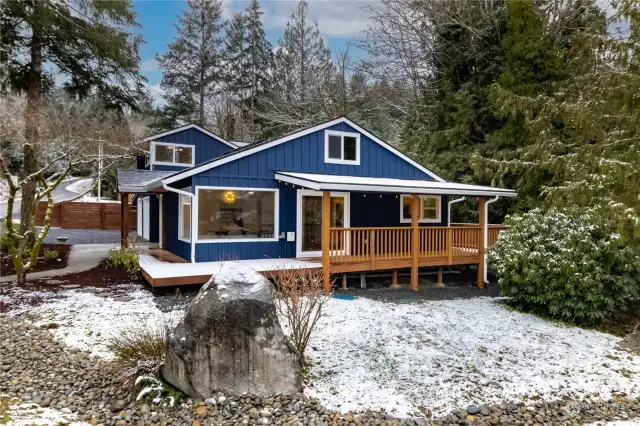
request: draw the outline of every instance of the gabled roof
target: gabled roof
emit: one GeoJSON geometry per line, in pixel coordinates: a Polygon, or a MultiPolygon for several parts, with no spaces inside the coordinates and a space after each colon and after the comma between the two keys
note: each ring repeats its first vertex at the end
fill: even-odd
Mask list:
{"type": "Polygon", "coordinates": [[[254,143],[227,153],[221,156],[203,163],[191,168],[178,172],[167,178],[163,179],[163,183],[169,184],[230,162],[290,141],[306,135],[340,123],[345,123],[399,157],[430,176],[440,182],[445,182],[445,180],[407,156],[397,149],[356,124],[354,122],[343,116],[305,129],[290,133],[277,139],[273,140],[254,143]]]}
{"type": "Polygon", "coordinates": [[[175,173],[172,171],[154,171],[142,169],[135,169],[131,170],[127,169],[118,169],[116,172],[117,186],[118,192],[146,192],[161,185],[157,185],[161,179],[175,173]]]}
{"type": "Polygon", "coordinates": [[[448,182],[418,180],[387,178],[373,178],[369,177],[317,174],[277,171],[274,179],[318,191],[360,191],[421,194],[428,195],[457,195],[480,196],[492,196],[515,197],[518,193],[509,189],[448,182]]]}
{"type": "Polygon", "coordinates": [[[186,130],[191,129],[196,129],[210,137],[215,139],[224,144],[232,148],[238,148],[238,145],[236,145],[232,142],[228,141],[205,129],[201,127],[196,124],[190,124],[181,127],[160,133],[153,135],[148,137],[143,140],[144,142],[156,140],[156,139],[176,133],[186,130]]]}

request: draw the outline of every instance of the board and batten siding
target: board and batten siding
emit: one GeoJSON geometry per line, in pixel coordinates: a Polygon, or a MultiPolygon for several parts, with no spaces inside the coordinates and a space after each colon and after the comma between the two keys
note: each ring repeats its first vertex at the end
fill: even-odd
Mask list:
{"type": "MultiPolygon", "coordinates": [[[[195,147],[195,165],[197,165],[222,155],[234,149],[226,144],[194,128],[190,128],[168,135],[160,137],[153,141],[158,142],[192,145],[195,147]]],[[[170,165],[159,165],[153,164],[153,170],[170,171],[179,171],[187,168],[190,166],[170,165]]]]}
{"type": "Polygon", "coordinates": [[[165,228],[166,234],[166,249],[188,261],[191,261],[191,243],[183,241],[178,238],[179,203],[179,198],[178,194],[171,192],[167,192],[162,196],[164,197],[163,201],[165,213],[162,219],[167,221],[165,228]]]}
{"type": "MultiPolygon", "coordinates": [[[[434,181],[431,176],[396,155],[364,135],[360,135],[360,165],[352,165],[324,163],[325,130],[332,130],[359,133],[346,123],[340,123],[326,128],[202,172],[192,176],[192,192],[199,186],[261,188],[279,188],[279,233],[296,232],[296,189],[274,179],[275,172],[281,171],[407,179],[425,180],[434,181]]],[[[195,251],[196,261],[238,260],[268,258],[290,258],[296,256],[296,242],[287,242],[285,238],[278,241],[217,243],[197,243],[195,251]]],[[[389,218],[389,226],[400,225],[399,210],[399,200],[386,195],[383,200],[388,201],[384,216],[389,218]]],[[[352,199],[358,195],[352,194],[351,221],[352,227],[361,222],[361,215],[377,214],[364,204],[364,212],[352,199]]],[[[446,209],[446,198],[442,198],[443,209],[446,209]]]]}

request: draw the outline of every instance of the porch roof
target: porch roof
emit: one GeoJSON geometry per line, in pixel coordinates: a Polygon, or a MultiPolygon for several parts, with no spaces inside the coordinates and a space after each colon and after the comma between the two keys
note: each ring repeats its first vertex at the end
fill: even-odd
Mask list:
{"type": "Polygon", "coordinates": [[[276,172],[274,176],[277,180],[320,191],[352,191],[406,193],[436,195],[496,196],[511,197],[518,196],[515,191],[508,189],[458,183],[420,180],[363,177],[359,176],[314,174],[291,172],[276,172]]]}
{"type": "Polygon", "coordinates": [[[137,193],[143,193],[148,192],[161,186],[161,179],[175,173],[174,171],[153,171],[142,169],[135,169],[131,170],[119,169],[116,172],[117,184],[118,192],[137,193]]]}

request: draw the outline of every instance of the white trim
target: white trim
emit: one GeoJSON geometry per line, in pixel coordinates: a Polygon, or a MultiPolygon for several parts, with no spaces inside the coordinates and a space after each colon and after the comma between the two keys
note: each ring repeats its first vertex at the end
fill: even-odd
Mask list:
{"type": "Polygon", "coordinates": [[[143,222],[142,229],[142,236],[145,240],[150,241],[150,196],[142,197],[142,205],[143,211],[142,218],[143,222]]]}
{"type": "Polygon", "coordinates": [[[191,166],[191,167],[195,165],[195,159],[196,149],[195,145],[175,143],[158,141],[151,142],[150,152],[151,154],[150,159],[150,163],[151,167],[154,165],[182,166],[191,166]],[[174,162],[160,161],[156,161],[156,146],[166,146],[186,148],[191,148],[191,163],[181,163],[175,162],[176,159],[176,151],[174,148],[172,152],[174,161],[174,162]]]}
{"type": "Polygon", "coordinates": [[[142,140],[145,142],[150,141],[186,130],[193,128],[198,130],[207,135],[233,148],[238,148],[238,146],[229,141],[227,141],[220,137],[195,124],[190,124],[181,127],[150,136],[142,140]]]}
{"type": "MultiPolygon", "coordinates": [[[[300,177],[292,176],[287,172],[275,172],[275,179],[280,181],[302,186],[310,189],[321,190],[350,192],[352,191],[375,192],[405,193],[409,192],[424,195],[456,195],[479,196],[493,196],[514,197],[518,195],[515,191],[498,188],[482,187],[464,189],[462,188],[449,189],[446,185],[457,185],[457,184],[446,182],[438,183],[442,186],[427,187],[413,186],[388,185],[337,183],[320,182],[300,177]]],[[[416,180],[415,182],[419,184],[423,184],[428,181],[420,181],[416,180]]],[[[348,180],[350,176],[345,176],[344,179],[348,180]]]]}
{"type": "Polygon", "coordinates": [[[233,154],[233,153],[217,160],[212,161],[179,173],[162,181],[168,184],[236,160],[270,148],[303,136],[340,123],[346,123],[361,133],[391,152],[440,182],[446,182],[446,181],[408,157],[392,146],[376,137],[360,127],[345,117],[341,117],[334,120],[311,127],[306,129],[261,145],[233,154]]]}
{"type": "Polygon", "coordinates": [[[330,130],[325,130],[324,157],[324,162],[333,164],[356,165],[360,165],[360,133],[347,132],[330,130]],[[344,137],[354,137],[356,140],[356,160],[344,160],[344,137]],[[329,157],[329,140],[330,136],[337,136],[341,138],[341,159],[337,159],[329,157]]]}
{"type": "MultiPolygon", "coordinates": [[[[442,201],[441,196],[431,195],[421,195],[420,198],[421,202],[420,207],[420,216],[419,223],[441,223],[442,219],[441,214],[442,201]],[[425,198],[433,198],[437,200],[436,211],[438,216],[434,219],[428,219],[422,218],[422,214],[424,209],[422,204],[425,198]]],[[[403,208],[404,204],[404,198],[413,196],[409,194],[401,194],[399,198],[400,198],[400,223],[411,223],[413,219],[409,218],[409,219],[404,218],[404,212],[403,208]]]]}
{"type": "Polygon", "coordinates": [[[200,239],[198,231],[199,221],[196,214],[196,220],[195,224],[196,232],[196,238],[192,241],[196,244],[201,243],[228,243],[261,242],[276,242],[280,240],[279,235],[279,189],[275,188],[256,188],[244,187],[222,186],[203,186],[197,185],[195,188],[195,192],[196,206],[199,195],[199,190],[216,190],[220,191],[229,190],[243,191],[266,192],[274,192],[274,238],[244,238],[222,239],[200,239]]]}
{"type": "Polygon", "coordinates": [[[163,248],[162,242],[163,240],[163,200],[163,194],[157,194],[158,199],[159,213],[159,227],[158,231],[159,239],[158,243],[160,248],[163,248]]]}
{"type": "Polygon", "coordinates": [[[178,209],[179,207],[178,216],[178,239],[184,242],[191,243],[191,234],[188,240],[185,236],[181,236],[183,228],[184,220],[183,208],[182,203],[182,199],[185,198],[190,200],[190,215],[193,216],[192,212],[193,208],[193,198],[182,194],[178,194],[178,209]]]}
{"type": "MultiPolygon", "coordinates": [[[[302,196],[317,196],[322,197],[322,192],[306,189],[298,189],[296,192],[296,257],[316,257],[321,255],[322,251],[310,251],[302,252],[302,196]]],[[[343,197],[345,201],[344,220],[344,228],[350,228],[350,193],[346,192],[331,192],[330,196],[343,197]]],[[[347,240],[345,246],[347,253],[348,251],[349,243],[347,240]]]]}

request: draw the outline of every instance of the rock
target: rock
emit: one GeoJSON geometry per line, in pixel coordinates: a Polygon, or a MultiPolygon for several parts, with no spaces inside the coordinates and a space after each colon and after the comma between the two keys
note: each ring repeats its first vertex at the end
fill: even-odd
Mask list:
{"type": "Polygon", "coordinates": [[[472,405],[471,405],[467,407],[467,413],[470,415],[475,415],[481,412],[481,410],[479,407],[472,405]]]}
{"type": "Polygon", "coordinates": [[[267,279],[245,266],[230,262],[224,265],[234,272],[223,274],[224,270],[204,285],[187,309],[184,317],[174,330],[169,341],[166,360],[162,372],[167,381],[190,396],[209,398],[216,391],[239,395],[245,392],[264,397],[274,394],[293,394],[301,390],[301,373],[295,350],[285,337],[281,329],[267,279]],[[213,281],[219,276],[233,275],[232,279],[213,281]]]}
{"type": "Polygon", "coordinates": [[[55,279],[50,279],[46,281],[46,284],[51,285],[57,285],[64,284],[68,281],[66,281],[55,279]]]}
{"type": "Polygon", "coordinates": [[[204,400],[204,403],[208,405],[216,405],[217,402],[215,398],[208,398],[204,400]]]}
{"type": "Polygon", "coordinates": [[[129,302],[134,300],[136,298],[129,296],[119,296],[121,297],[116,297],[112,300],[119,302],[129,302]]]}
{"type": "Polygon", "coordinates": [[[112,405],[112,410],[115,411],[120,411],[124,409],[126,405],[126,401],[124,400],[116,400],[112,405]]]}
{"type": "Polygon", "coordinates": [[[98,297],[105,297],[103,298],[114,296],[114,294],[110,292],[99,292],[101,293],[96,293],[94,294],[98,297]]]}
{"type": "MultiPolygon", "coordinates": [[[[60,285],[60,288],[67,290],[80,288],[82,286],[75,284],[63,284],[65,285],[60,285]]],[[[48,281],[47,283],[49,283],[48,281]]]]}

